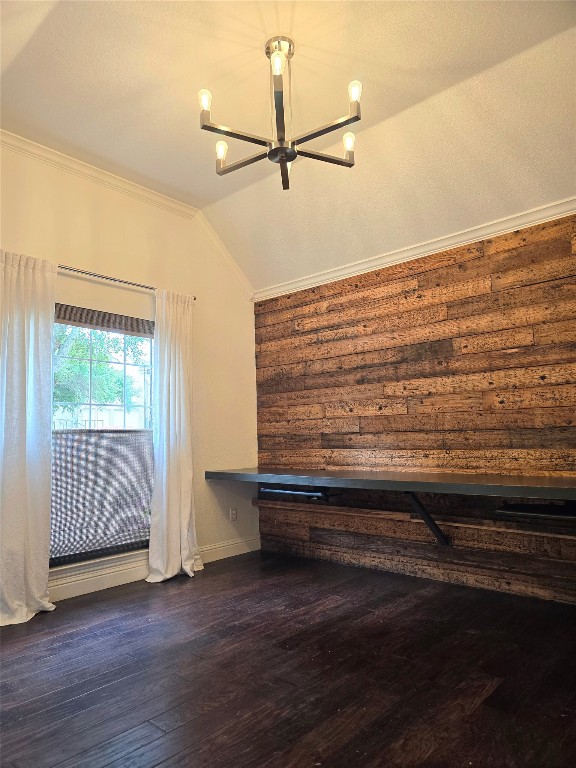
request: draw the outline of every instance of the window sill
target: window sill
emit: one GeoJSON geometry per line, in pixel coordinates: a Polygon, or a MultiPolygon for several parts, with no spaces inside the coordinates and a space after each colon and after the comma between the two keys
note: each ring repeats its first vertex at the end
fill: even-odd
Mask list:
{"type": "Polygon", "coordinates": [[[143,579],[148,575],[148,549],[142,549],[129,552],[121,553],[101,558],[57,566],[50,568],[48,585],[50,600],[53,602],[143,579]]]}

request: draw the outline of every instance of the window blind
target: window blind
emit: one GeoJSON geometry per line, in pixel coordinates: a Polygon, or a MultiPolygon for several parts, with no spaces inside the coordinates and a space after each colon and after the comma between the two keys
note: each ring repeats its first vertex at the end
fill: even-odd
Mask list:
{"type": "Polygon", "coordinates": [[[103,311],[56,303],[55,308],[55,320],[59,322],[101,330],[116,331],[137,336],[154,337],[154,321],[142,318],[131,317],[103,311]]]}

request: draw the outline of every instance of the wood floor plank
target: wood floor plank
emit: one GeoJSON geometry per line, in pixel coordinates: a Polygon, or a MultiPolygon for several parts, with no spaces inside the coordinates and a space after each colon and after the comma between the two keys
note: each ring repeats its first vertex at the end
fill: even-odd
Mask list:
{"type": "Polygon", "coordinates": [[[100,743],[94,747],[64,761],[58,763],[58,768],[104,768],[115,760],[125,758],[137,749],[152,742],[162,734],[161,730],[150,723],[146,722],[122,733],[118,736],[100,743]]]}

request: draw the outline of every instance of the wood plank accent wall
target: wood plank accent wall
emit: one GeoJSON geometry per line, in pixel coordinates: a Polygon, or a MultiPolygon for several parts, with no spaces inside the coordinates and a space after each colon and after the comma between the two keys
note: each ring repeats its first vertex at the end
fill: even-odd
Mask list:
{"type": "Polygon", "coordinates": [[[576,215],[256,304],[259,464],[304,468],[346,468],[481,472],[509,474],[576,475],[576,215]]]}
{"type": "MultiPolygon", "coordinates": [[[[256,304],[259,464],[282,467],[326,469],[346,468],[476,472],[576,476],[576,215],[480,242],[256,304]]],[[[319,505],[286,500],[281,496],[257,500],[263,549],[377,568],[463,584],[576,603],[576,533],[574,521],[560,522],[527,514],[509,518],[497,511],[504,501],[496,498],[420,495],[452,540],[452,548],[439,548],[427,528],[414,516],[403,494],[349,490],[319,505]]]]}
{"type": "Polygon", "coordinates": [[[576,604],[576,537],[573,523],[565,526],[519,520],[483,519],[464,510],[442,509],[445,497],[436,502],[423,498],[428,508],[434,509],[437,519],[453,544],[448,548],[438,547],[427,527],[415,515],[392,499],[379,510],[259,499],[255,503],[259,507],[262,544],[263,550],[314,558],[396,572],[448,582],[576,604]]]}

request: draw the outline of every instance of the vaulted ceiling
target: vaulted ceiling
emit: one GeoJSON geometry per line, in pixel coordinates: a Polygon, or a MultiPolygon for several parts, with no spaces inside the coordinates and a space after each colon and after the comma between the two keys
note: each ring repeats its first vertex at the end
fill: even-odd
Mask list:
{"type": "MultiPolygon", "coordinates": [[[[576,4],[566,2],[120,2],[17,2],[2,0],[2,128],[201,208],[257,290],[460,232],[574,196],[576,165],[574,64],[576,4]],[[267,134],[270,125],[268,64],[262,49],[267,38],[280,32],[293,38],[297,49],[292,63],[294,130],[298,133],[347,113],[347,83],[354,78],[363,81],[362,122],[356,126],[356,166],[351,171],[300,158],[293,164],[290,191],[282,191],[277,168],[266,161],[221,178],[214,171],[214,135],[199,130],[197,91],[204,86],[213,91],[212,119],[256,133],[267,134]]],[[[230,140],[230,162],[252,152],[249,145],[230,140]]],[[[335,134],[313,143],[317,148],[338,151],[341,137],[335,134]]]]}

